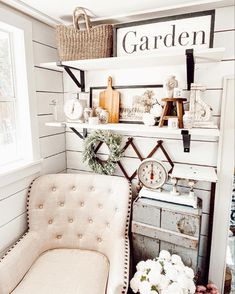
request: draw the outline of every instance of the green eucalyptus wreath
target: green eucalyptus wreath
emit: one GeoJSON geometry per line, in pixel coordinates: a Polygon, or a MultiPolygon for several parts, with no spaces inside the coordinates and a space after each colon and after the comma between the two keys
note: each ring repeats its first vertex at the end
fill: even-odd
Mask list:
{"type": "Polygon", "coordinates": [[[122,155],[123,151],[121,147],[122,136],[114,133],[110,131],[97,130],[91,134],[85,139],[84,144],[83,158],[83,162],[87,161],[90,168],[96,173],[101,174],[111,175],[114,173],[117,163],[120,159],[122,155]],[[97,157],[95,150],[97,146],[101,142],[105,143],[108,147],[110,152],[108,159],[104,161],[97,157]]]}

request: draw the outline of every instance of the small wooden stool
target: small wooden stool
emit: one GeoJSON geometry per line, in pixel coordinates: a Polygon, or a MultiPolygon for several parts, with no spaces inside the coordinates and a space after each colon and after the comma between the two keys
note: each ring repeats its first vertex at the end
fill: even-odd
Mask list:
{"type": "Polygon", "coordinates": [[[179,128],[183,128],[183,115],[184,113],[183,102],[188,100],[185,98],[165,98],[161,100],[165,102],[165,103],[163,111],[160,119],[159,126],[160,127],[162,127],[166,121],[170,118],[174,117],[178,117],[179,124],[179,128]],[[171,113],[171,112],[173,109],[173,105],[174,101],[176,104],[177,114],[176,116],[172,116],[171,113]]]}

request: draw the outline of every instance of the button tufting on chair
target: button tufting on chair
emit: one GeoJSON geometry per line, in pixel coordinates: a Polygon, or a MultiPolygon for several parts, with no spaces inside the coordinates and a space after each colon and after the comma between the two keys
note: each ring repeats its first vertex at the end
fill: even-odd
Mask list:
{"type": "Polygon", "coordinates": [[[56,191],[56,187],[52,187],[52,191],[55,192],[56,191]]]}
{"type": "Polygon", "coordinates": [[[72,188],[73,191],[76,191],[76,187],[74,185],[72,188]]]}
{"type": "Polygon", "coordinates": [[[98,204],[98,206],[101,210],[103,207],[103,205],[102,204],[98,204]]]}
{"type": "Polygon", "coordinates": [[[97,236],[97,240],[100,244],[102,242],[102,238],[98,237],[97,236]]]}
{"type": "Polygon", "coordinates": [[[80,202],[80,206],[83,207],[84,207],[84,202],[80,202]]]}
{"type": "Polygon", "coordinates": [[[78,238],[81,239],[82,239],[83,235],[82,234],[78,234],[78,238]]]}
{"type": "Polygon", "coordinates": [[[94,222],[93,221],[92,218],[89,218],[88,220],[90,224],[94,222]]]}
{"type": "Polygon", "coordinates": [[[61,239],[62,237],[62,235],[57,235],[56,237],[57,239],[61,239]]]}
{"type": "Polygon", "coordinates": [[[110,227],[110,223],[108,222],[106,222],[106,226],[109,227],[110,227]]]}
{"type": "Polygon", "coordinates": [[[60,206],[63,207],[64,206],[64,202],[60,202],[60,206]]]}
{"type": "Polygon", "coordinates": [[[53,222],[53,220],[51,219],[47,222],[50,224],[54,223],[53,222]]]}
{"type": "Polygon", "coordinates": [[[40,204],[39,207],[39,209],[43,209],[43,204],[40,204]]]}
{"type": "Polygon", "coordinates": [[[69,223],[73,223],[73,219],[71,217],[69,220],[69,223]]]}

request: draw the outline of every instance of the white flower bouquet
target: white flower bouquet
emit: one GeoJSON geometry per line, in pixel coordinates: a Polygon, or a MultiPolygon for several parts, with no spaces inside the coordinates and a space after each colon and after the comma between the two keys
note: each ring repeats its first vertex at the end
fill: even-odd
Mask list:
{"type": "Polygon", "coordinates": [[[195,293],[196,288],[194,281],[194,271],[190,268],[184,265],[180,256],[173,254],[172,256],[168,251],[162,250],[159,255],[159,257],[153,260],[142,261],[138,263],[136,267],[137,271],[131,281],[130,285],[134,293],[147,294],[191,294],[195,293]]]}

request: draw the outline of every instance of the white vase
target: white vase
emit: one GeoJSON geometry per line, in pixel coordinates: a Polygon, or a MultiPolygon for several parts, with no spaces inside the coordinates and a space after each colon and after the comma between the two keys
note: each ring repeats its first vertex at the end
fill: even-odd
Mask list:
{"type": "Polygon", "coordinates": [[[174,88],[178,87],[178,82],[175,77],[176,76],[170,75],[172,76],[168,76],[168,77],[165,84],[167,98],[173,98],[174,94],[174,88]]]}

